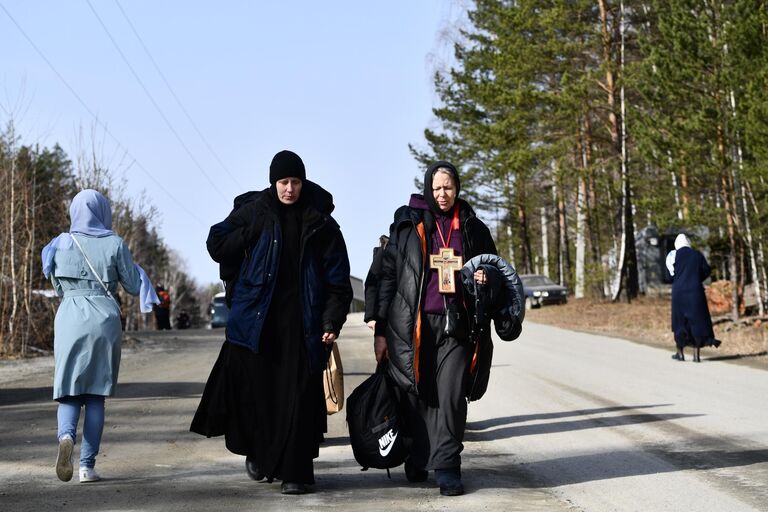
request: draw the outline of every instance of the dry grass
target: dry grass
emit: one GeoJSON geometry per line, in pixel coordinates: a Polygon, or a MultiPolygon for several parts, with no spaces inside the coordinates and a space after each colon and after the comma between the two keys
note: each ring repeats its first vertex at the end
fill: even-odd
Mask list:
{"type": "MultiPolygon", "coordinates": [[[[525,320],[586,332],[618,337],[649,345],[666,348],[672,353],[675,345],[670,327],[671,304],[669,298],[642,298],[630,303],[615,303],[583,299],[571,299],[568,304],[560,306],[548,306],[528,311],[525,320]]],[[[716,338],[723,342],[719,349],[709,348],[702,349],[702,359],[721,360],[732,360],[768,370],[768,323],[765,319],[745,318],[736,323],[721,317],[713,318],[716,338]]]]}

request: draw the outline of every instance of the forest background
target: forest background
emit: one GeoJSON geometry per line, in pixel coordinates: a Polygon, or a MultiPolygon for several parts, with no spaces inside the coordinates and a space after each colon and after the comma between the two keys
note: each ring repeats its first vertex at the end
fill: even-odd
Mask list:
{"type": "MultiPolygon", "coordinates": [[[[681,230],[692,236],[694,246],[706,249],[713,271],[713,281],[725,283],[731,322],[748,313],[764,316],[767,284],[764,247],[768,229],[765,219],[768,202],[768,2],[750,0],[610,1],[606,0],[518,1],[478,0],[469,5],[465,24],[453,33],[453,64],[434,73],[434,89],[439,99],[434,121],[410,150],[422,165],[439,158],[452,161],[462,170],[462,194],[491,221],[500,251],[523,273],[542,273],[567,286],[576,300],[631,302],[639,296],[669,288],[649,286],[653,272],[662,280],[663,264],[650,268],[637,250],[658,245],[681,230]]],[[[188,307],[201,317],[212,289],[190,280],[176,254],[156,235],[154,208],[141,199],[125,197],[123,184],[87,150],[73,161],[59,149],[22,146],[11,122],[0,139],[0,195],[3,213],[0,231],[0,355],[12,355],[50,349],[53,302],[35,291],[46,288],[38,271],[40,249],[61,227],[52,223],[66,217],[67,203],[77,189],[88,186],[104,191],[112,201],[116,228],[151,275],[173,289],[178,304],[188,296],[188,307]]],[[[128,329],[145,327],[147,318],[129,317],[128,329]]]]}

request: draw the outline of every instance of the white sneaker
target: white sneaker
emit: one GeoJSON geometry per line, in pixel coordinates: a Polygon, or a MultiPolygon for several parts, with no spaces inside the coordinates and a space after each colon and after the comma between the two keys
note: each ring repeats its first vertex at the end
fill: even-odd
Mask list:
{"type": "Polygon", "coordinates": [[[96,468],[81,467],[79,470],[79,479],[80,483],[95,482],[101,480],[101,478],[94,469],[96,468]]]}
{"type": "Polygon", "coordinates": [[[66,482],[71,480],[73,473],[72,457],[74,445],[74,441],[70,435],[64,435],[59,441],[57,458],[55,467],[57,476],[60,480],[66,482]]]}

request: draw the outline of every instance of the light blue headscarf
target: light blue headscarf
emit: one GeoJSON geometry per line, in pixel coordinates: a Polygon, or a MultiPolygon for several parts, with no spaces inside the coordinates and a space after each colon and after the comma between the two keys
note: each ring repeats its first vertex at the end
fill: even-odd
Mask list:
{"type": "MultiPolygon", "coordinates": [[[[108,200],[98,191],[91,189],[86,189],[79,192],[73,199],[69,210],[71,222],[69,233],[61,233],[42,249],[42,263],[44,276],[48,279],[52,271],[56,250],[70,248],[73,244],[70,233],[79,233],[97,237],[103,237],[113,235],[112,226],[112,213],[108,200]]],[[[136,264],[137,269],[141,277],[140,308],[142,312],[152,312],[152,305],[160,302],[148,277],[143,269],[136,264]]]]}
{"type": "Polygon", "coordinates": [[[95,190],[91,189],[86,189],[79,192],[73,199],[69,210],[71,222],[70,233],[80,233],[92,236],[100,237],[107,236],[114,234],[112,230],[112,214],[110,206],[107,200],[102,194],[95,190]]]}
{"type": "Polygon", "coordinates": [[[44,276],[49,277],[53,267],[53,263],[56,250],[69,248],[73,245],[70,233],[80,233],[100,237],[112,235],[112,216],[111,209],[107,200],[102,194],[95,190],[86,189],[79,192],[73,199],[69,210],[71,222],[69,233],[61,233],[43,248],[41,257],[44,276]]]}

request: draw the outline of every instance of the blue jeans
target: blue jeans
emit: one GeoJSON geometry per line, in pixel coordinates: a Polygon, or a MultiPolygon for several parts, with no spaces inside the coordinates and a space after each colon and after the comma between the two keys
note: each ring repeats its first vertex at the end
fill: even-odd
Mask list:
{"type": "Polygon", "coordinates": [[[79,419],[81,407],[85,406],[85,414],[83,428],[82,444],[80,452],[80,467],[94,468],[96,459],[99,449],[104,423],[105,397],[98,395],[87,395],[68,396],[58,399],[59,404],[57,413],[58,425],[58,437],[59,441],[64,435],[69,435],[75,442],[77,426],[79,419]]]}

